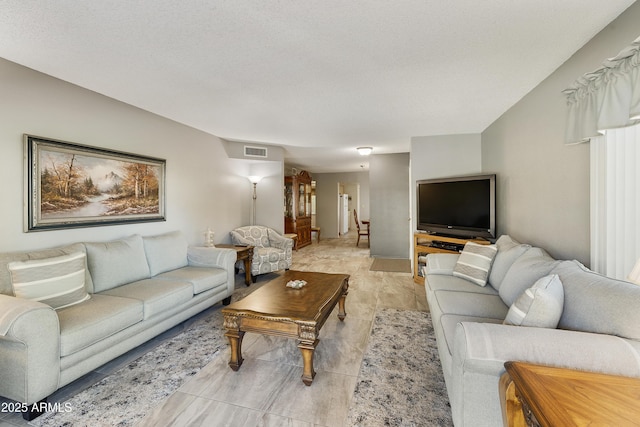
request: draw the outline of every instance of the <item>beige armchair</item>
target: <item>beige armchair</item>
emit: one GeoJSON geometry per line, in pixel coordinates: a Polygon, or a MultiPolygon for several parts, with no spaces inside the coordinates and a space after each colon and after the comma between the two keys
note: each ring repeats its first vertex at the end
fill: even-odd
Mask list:
{"type": "MultiPolygon", "coordinates": [[[[230,232],[232,243],[236,245],[247,245],[254,246],[253,257],[251,268],[251,274],[254,284],[258,275],[272,272],[280,270],[287,270],[291,267],[292,257],[293,240],[285,237],[279,234],[271,228],[255,225],[257,226],[246,226],[235,229],[230,232]]],[[[244,265],[240,265],[240,269],[244,269],[244,265]]]]}

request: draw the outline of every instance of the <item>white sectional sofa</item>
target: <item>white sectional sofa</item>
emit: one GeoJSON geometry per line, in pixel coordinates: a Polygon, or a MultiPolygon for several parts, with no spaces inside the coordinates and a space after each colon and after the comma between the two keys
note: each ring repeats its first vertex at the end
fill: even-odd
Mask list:
{"type": "Polygon", "coordinates": [[[516,242],[508,236],[502,236],[496,243],[497,252],[489,270],[487,285],[480,286],[453,273],[461,255],[453,254],[429,254],[424,268],[425,286],[455,426],[492,427],[503,425],[499,394],[499,380],[504,371],[504,361],[519,361],[640,378],[640,286],[628,282],[611,279],[592,272],[577,261],[556,261],[543,249],[516,242]],[[511,321],[517,313],[523,325],[503,324],[507,315],[511,321]],[[545,286],[553,282],[553,296],[545,286]],[[537,282],[543,285],[527,292],[537,282]],[[545,325],[532,326],[540,322],[545,325]]]}
{"type": "Polygon", "coordinates": [[[229,302],[234,289],[234,267],[236,252],[231,249],[190,247],[182,234],[176,231],[156,236],[145,237],[135,235],[115,241],[77,243],[58,248],[26,252],[0,254],[0,396],[27,404],[41,401],[61,387],[220,301],[229,302]]]}

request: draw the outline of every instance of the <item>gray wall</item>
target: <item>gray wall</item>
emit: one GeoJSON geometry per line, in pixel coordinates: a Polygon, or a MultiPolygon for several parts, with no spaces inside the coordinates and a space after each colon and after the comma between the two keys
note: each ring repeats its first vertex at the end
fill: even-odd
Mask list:
{"type": "Polygon", "coordinates": [[[339,183],[355,183],[360,185],[360,207],[361,211],[358,211],[359,218],[365,219],[370,217],[370,199],[369,176],[369,172],[353,172],[349,173],[313,173],[312,177],[316,182],[316,225],[321,228],[321,234],[322,238],[337,238],[339,226],[338,219],[338,187],[339,183]]]}
{"type": "MultiPolygon", "coordinates": [[[[219,138],[188,127],[10,62],[0,58],[0,179],[3,184],[0,188],[0,252],[47,247],[78,241],[102,241],[136,233],[147,235],[178,229],[183,230],[191,243],[202,243],[204,232],[209,225],[215,232],[215,242],[228,241],[228,232],[235,227],[248,224],[251,218],[251,186],[246,176],[252,173],[250,164],[245,161],[228,158],[219,138]],[[160,222],[25,233],[23,229],[23,133],[82,144],[166,159],[166,222],[160,222]]],[[[273,175],[259,184],[259,202],[283,199],[282,175],[273,169],[273,175]]],[[[258,217],[260,222],[278,224],[282,227],[282,202],[274,203],[277,215],[266,209],[258,217]]]]}
{"type": "Polygon", "coordinates": [[[370,163],[371,227],[371,247],[370,252],[372,257],[401,258],[409,258],[411,242],[410,202],[409,179],[409,161],[410,157],[409,153],[400,153],[396,154],[371,155],[370,163]]]}
{"type": "Polygon", "coordinates": [[[538,86],[516,104],[482,133],[482,171],[498,172],[498,229],[500,234],[507,233],[520,240],[544,247],[556,258],[574,258],[588,266],[590,259],[589,168],[589,144],[567,146],[563,144],[566,114],[565,98],[561,91],[571,85],[578,77],[599,67],[606,58],[614,56],[638,37],[640,17],[640,3],[636,3],[604,29],[538,86]]]}
{"type": "Polygon", "coordinates": [[[417,230],[416,205],[416,181],[426,179],[447,177],[480,173],[482,169],[482,162],[481,157],[482,151],[480,134],[460,134],[458,135],[448,135],[415,137],[411,139],[411,204],[412,230],[417,230]]]}

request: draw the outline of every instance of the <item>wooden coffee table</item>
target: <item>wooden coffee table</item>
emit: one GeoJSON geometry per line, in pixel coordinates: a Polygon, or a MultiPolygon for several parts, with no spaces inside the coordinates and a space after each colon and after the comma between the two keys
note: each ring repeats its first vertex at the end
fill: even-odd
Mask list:
{"type": "Polygon", "coordinates": [[[236,372],[243,363],[241,348],[242,340],[245,332],[251,332],[298,339],[298,344],[303,360],[303,371],[302,380],[307,387],[312,383],[315,373],[313,366],[314,352],[319,342],[318,336],[320,330],[335,306],[339,305],[338,317],[342,322],[346,316],[345,307],[345,300],[348,293],[348,283],[349,275],[294,271],[290,270],[279,277],[266,284],[243,299],[223,308],[224,324],[231,351],[229,366],[236,372]],[[300,289],[291,289],[285,284],[292,280],[304,280],[308,284],[300,289]]]}

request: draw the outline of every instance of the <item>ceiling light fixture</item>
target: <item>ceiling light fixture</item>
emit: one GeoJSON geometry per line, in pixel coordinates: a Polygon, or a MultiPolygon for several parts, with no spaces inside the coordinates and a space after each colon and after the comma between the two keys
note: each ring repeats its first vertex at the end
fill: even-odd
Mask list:
{"type": "Polygon", "coordinates": [[[358,147],[357,150],[359,154],[363,156],[367,156],[370,155],[373,150],[373,148],[371,147],[358,147]]]}

